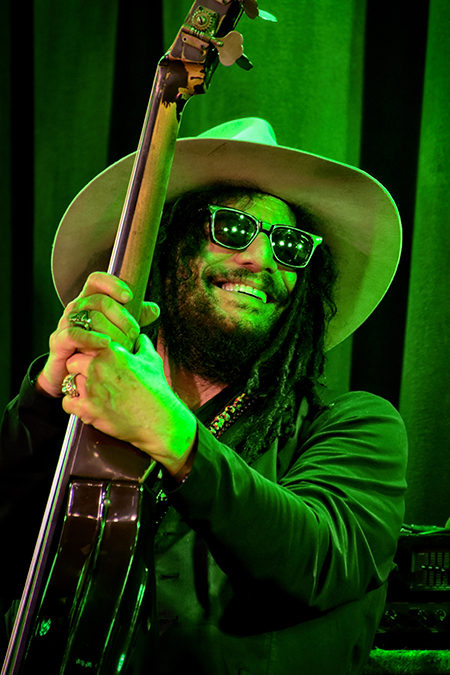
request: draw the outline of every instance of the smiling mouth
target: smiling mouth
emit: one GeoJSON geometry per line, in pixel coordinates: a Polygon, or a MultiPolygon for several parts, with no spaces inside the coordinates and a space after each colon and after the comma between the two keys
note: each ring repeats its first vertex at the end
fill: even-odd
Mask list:
{"type": "Polygon", "coordinates": [[[235,292],[249,296],[257,299],[265,304],[268,302],[268,298],[267,294],[263,291],[247,285],[243,284],[228,282],[218,284],[218,287],[225,291],[230,292],[235,292]]]}

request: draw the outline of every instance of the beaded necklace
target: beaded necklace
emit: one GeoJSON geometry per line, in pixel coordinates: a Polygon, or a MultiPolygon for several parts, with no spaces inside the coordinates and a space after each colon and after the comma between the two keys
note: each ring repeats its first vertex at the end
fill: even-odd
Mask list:
{"type": "Polygon", "coordinates": [[[210,431],[215,438],[219,437],[241,416],[244,411],[250,407],[252,400],[247,394],[243,393],[234,399],[232,403],[226,406],[213,420],[208,427],[208,431],[210,431]]]}

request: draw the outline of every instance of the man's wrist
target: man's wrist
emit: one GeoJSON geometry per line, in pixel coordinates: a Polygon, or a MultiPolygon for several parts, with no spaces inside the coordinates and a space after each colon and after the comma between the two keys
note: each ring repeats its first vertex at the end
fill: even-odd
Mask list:
{"type": "Polygon", "coordinates": [[[197,447],[197,433],[189,453],[186,459],[179,469],[173,474],[169,469],[169,472],[174,480],[179,484],[183,483],[187,480],[188,476],[192,469],[194,464],[197,447]]]}

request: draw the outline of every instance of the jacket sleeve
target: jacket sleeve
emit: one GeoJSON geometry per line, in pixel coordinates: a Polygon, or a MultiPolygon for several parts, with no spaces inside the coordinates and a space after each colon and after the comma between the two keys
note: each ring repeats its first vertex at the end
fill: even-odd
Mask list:
{"type": "Polygon", "coordinates": [[[23,382],[18,396],[8,405],[3,417],[0,433],[0,526],[2,534],[2,572],[0,584],[0,596],[20,597],[41,522],[69,416],[63,411],[60,399],[51,399],[37,393],[33,384],[33,376],[39,372],[43,364],[42,359],[34,362],[23,382]]]}
{"type": "Polygon", "coordinates": [[[386,401],[373,395],[360,392],[344,395],[313,421],[298,448],[295,459],[276,483],[264,477],[245,463],[235,452],[212,437],[204,427],[200,427],[198,449],[193,469],[185,483],[170,495],[171,502],[193,529],[205,539],[216,562],[229,577],[272,596],[278,593],[322,611],[361,597],[368,591],[382,585],[389,574],[404,513],[406,458],[406,436],[403,423],[397,411],[386,401]]]}

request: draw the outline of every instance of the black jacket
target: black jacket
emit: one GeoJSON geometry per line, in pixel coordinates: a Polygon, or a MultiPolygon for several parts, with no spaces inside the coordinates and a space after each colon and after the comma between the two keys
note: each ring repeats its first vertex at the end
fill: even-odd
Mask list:
{"type": "MultiPolygon", "coordinates": [[[[353,392],[340,397],[316,418],[311,420],[304,403],[300,406],[296,434],[291,438],[275,442],[249,467],[232,448],[235,431],[242,417],[217,441],[204,427],[221,409],[224,398],[221,394],[199,410],[199,441],[194,467],[185,483],[167,495],[171,505],[159,528],[155,545],[157,593],[160,617],[162,668],[163,675],[187,673],[209,674],[298,675],[361,674],[385,603],[385,592],[404,512],[406,438],[403,423],[394,408],[383,399],[363,392],[353,392]]],[[[6,412],[2,430],[0,467],[1,519],[8,553],[2,564],[3,595],[16,598],[20,593],[67,420],[59,402],[36,394],[28,376],[19,396],[6,412]]]]}

